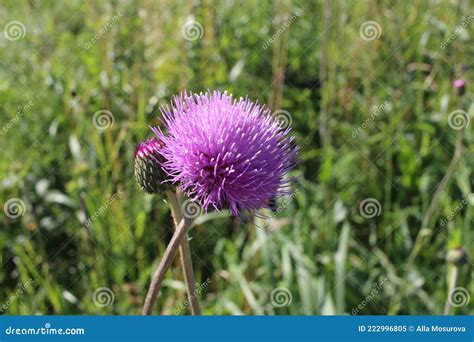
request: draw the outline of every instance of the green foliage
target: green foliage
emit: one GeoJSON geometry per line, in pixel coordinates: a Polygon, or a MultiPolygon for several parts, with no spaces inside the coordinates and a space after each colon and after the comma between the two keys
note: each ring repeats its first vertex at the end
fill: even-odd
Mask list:
{"type": "MultiPolygon", "coordinates": [[[[469,113],[472,122],[472,81],[462,102],[451,85],[454,78],[473,79],[473,21],[459,31],[459,27],[474,11],[469,1],[295,1],[269,2],[253,1],[193,2],[154,1],[3,1],[0,7],[1,27],[16,19],[25,26],[24,37],[13,41],[0,36],[0,102],[1,136],[0,190],[2,206],[15,197],[25,204],[25,213],[17,218],[2,215],[0,234],[0,306],[6,314],[139,314],[152,273],[174,229],[165,199],[141,193],[133,177],[133,145],[151,135],[149,125],[159,125],[160,107],[181,90],[204,91],[217,88],[267,103],[275,110],[289,111],[294,134],[301,149],[301,163],[292,175],[298,177],[294,198],[281,200],[276,214],[266,213],[272,220],[257,218],[252,222],[238,222],[225,213],[210,213],[197,220],[190,241],[197,283],[202,284],[209,278],[211,284],[202,287],[201,297],[204,314],[351,314],[361,303],[366,302],[357,314],[442,314],[448,295],[453,265],[445,260],[448,252],[463,247],[469,259],[460,266],[456,286],[465,288],[474,298],[472,268],[474,255],[473,212],[474,198],[462,199],[473,192],[473,124],[458,132],[447,123],[450,112],[461,109],[469,113]],[[461,158],[438,199],[435,195],[453,157],[458,136],[463,133],[461,158]],[[202,37],[186,41],[181,28],[192,18],[203,26],[202,37]],[[93,302],[94,292],[104,286],[114,293],[114,304],[103,306],[93,302]],[[380,27],[380,38],[362,40],[361,25],[374,20],[380,27]],[[361,214],[360,203],[371,197],[381,205],[378,214],[371,218],[361,214]],[[93,115],[103,109],[111,113],[114,123],[101,130],[93,115]],[[280,307],[271,294],[278,288],[289,290],[291,301],[280,307]],[[444,48],[440,45],[457,31],[461,32],[444,48]],[[438,202],[431,218],[426,216],[433,201],[438,202]],[[19,296],[17,290],[28,282],[32,283],[19,296]],[[286,28],[284,19],[297,15],[286,28]],[[382,288],[370,300],[375,288],[382,288]]],[[[178,259],[158,299],[157,312],[171,314],[187,300],[178,259]]],[[[473,298],[467,304],[450,309],[452,314],[474,314],[473,298]]]]}

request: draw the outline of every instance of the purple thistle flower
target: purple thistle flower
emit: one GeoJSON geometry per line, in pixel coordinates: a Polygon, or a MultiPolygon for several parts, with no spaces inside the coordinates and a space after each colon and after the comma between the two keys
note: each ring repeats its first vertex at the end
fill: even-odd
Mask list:
{"type": "Polygon", "coordinates": [[[456,88],[460,88],[465,87],[465,81],[461,79],[457,79],[453,82],[453,86],[456,88]]]}
{"type": "Polygon", "coordinates": [[[453,82],[453,86],[457,91],[460,96],[462,96],[465,92],[466,82],[462,79],[457,79],[453,82]]]}
{"type": "Polygon", "coordinates": [[[252,102],[247,99],[233,99],[231,95],[215,91],[207,94],[184,94],[175,97],[171,105],[161,108],[168,133],[165,137],[157,128],[151,128],[165,145],[160,151],[165,160],[163,167],[173,183],[180,183],[180,189],[193,200],[200,202],[205,210],[211,206],[218,210],[228,206],[234,216],[239,216],[244,212],[254,211],[268,206],[271,199],[278,196],[291,194],[291,179],[285,178],[285,174],[295,165],[298,147],[294,143],[294,137],[289,137],[290,128],[283,129],[279,123],[265,107],[252,102]]]}

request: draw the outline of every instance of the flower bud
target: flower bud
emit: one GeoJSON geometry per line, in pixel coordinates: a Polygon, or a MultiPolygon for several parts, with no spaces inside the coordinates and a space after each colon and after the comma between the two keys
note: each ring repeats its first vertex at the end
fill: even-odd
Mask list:
{"type": "Polygon", "coordinates": [[[151,138],[143,142],[137,144],[135,151],[135,162],[134,169],[135,177],[142,190],[150,194],[161,193],[171,188],[171,184],[163,181],[167,180],[167,175],[163,170],[161,164],[164,160],[164,159],[159,152],[164,145],[161,141],[156,138],[151,138]]]}
{"type": "Polygon", "coordinates": [[[466,83],[464,80],[460,79],[456,79],[453,83],[453,87],[457,90],[459,96],[460,96],[464,95],[465,91],[466,83]]]}

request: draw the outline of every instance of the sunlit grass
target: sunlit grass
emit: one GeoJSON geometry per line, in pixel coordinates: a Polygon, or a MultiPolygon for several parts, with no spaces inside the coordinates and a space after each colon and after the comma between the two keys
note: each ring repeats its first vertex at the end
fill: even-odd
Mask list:
{"type": "MultiPolygon", "coordinates": [[[[301,148],[301,163],[293,175],[298,177],[295,197],[280,203],[277,214],[269,222],[238,222],[225,213],[202,216],[189,234],[198,285],[210,280],[201,293],[203,314],[349,314],[364,301],[368,302],[357,314],[442,314],[447,299],[449,279],[454,264],[446,261],[448,252],[462,247],[472,258],[460,266],[456,284],[474,296],[472,273],[473,239],[473,202],[471,197],[443,227],[440,222],[461,205],[464,196],[473,192],[473,123],[464,130],[462,157],[441,196],[417,257],[407,263],[435,193],[453,157],[458,132],[448,125],[449,112],[461,109],[473,115],[472,96],[473,22],[443,49],[441,45],[474,10],[469,1],[449,2],[346,1],[258,2],[212,2],[177,4],[171,1],[106,2],[82,1],[52,2],[35,0],[25,3],[8,0],[0,5],[1,27],[14,20],[22,22],[26,30],[23,38],[13,41],[0,37],[0,116],[3,129],[0,139],[2,148],[0,192],[3,206],[11,197],[23,200],[27,211],[17,219],[3,215],[0,233],[0,307],[26,282],[32,283],[3,310],[7,314],[139,314],[151,276],[173,231],[170,213],[162,198],[141,193],[133,178],[133,145],[150,135],[149,124],[159,124],[159,107],[184,88],[198,92],[216,88],[268,104],[275,110],[288,111],[297,141],[301,148]],[[180,26],[192,18],[203,26],[202,38],[185,40],[180,26]],[[360,27],[366,21],[377,21],[381,30],[379,39],[362,40],[360,27]],[[369,197],[379,201],[380,211],[373,217],[361,216],[360,203],[369,197]],[[93,293],[102,286],[113,290],[113,304],[98,306],[93,293]],[[93,122],[94,112],[109,110],[114,120],[104,129],[93,122]],[[292,297],[281,308],[272,298],[272,290],[285,287],[292,297]],[[457,77],[469,83],[462,103],[451,85],[457,77]],[[299,13],[284,31],[280,28],[293,13],[299,13]],[[365,300],[382,281],[382,291],[365,300]]],[[[159,297],[157,313],[173,314],[187,299],[178,260],[159,297]]],[[[454,314],[473,314],[472,298],[469,304],[451,308],[454,314]]],[[[187,306],[180,313],[190,313],[187,306]]]]}

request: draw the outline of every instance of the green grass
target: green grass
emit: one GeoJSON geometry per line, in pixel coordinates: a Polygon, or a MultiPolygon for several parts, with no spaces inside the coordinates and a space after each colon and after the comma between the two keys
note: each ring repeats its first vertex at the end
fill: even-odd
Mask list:
{"type": "MultiPolygon", "coordinates": [[[[473,198],[463,202],[463,197],[473,192],[473,124],[458,132],[448,125],[448,115],[459,108],[473,114],[473,20],[461,31],[456,29],[474,15],[474,7],[467,1],[263,1],[187,2],[161,1],[68,1],[64,2],[4,0],[0,6],[0,27],[16,19],[27,29],[23,38],[13,41],[0,36],[0,118],[2,123],[0,177],[1,204],[18,197],[27,206],[23,216],[13,219],[2,213],[0,235],[0,306],[6,314],[140,314],[150,277],[172,234],[171,214],[163,198],[142,193],[133,179],[133,151],[135,143],[151,135],[148,125],[159,124],[159,107],[184,88],[197,92],[216,88],[266,103],[274,110],[288,111],[300,150],[301,163],[292,175],[299,177],[295,196],[281,201],[278,213],[270,222],[240,223],[225,213],[204,215],[191,232],[191,247],[198,286],[210,279],[209,285],[202,286],[201,301],[204,314],[349,314],[365,301],[357,314],[442,314],[449,292],[449,279],[454,265],[445,259],[449,252],[463,247],[469,258],[459,269],[456,285],[474,296],[472,269],[474,253],[473,198]],[[183,38],[181,27],[192,16],[203,28],[202,37],[189,42],[183,38]],[[448,170],[460,133],[463,147],[459,161],[438,197],[435,192],[448,170]],[[95,128],[92,115],[101,109],[112,112],[115,124],[104,131],[95,128]],[[380,214],[370,219],[362,216],[358,205],[369,197],[380,202],[380,214]],[[114,293],[114,304],[102,307],[93,303],[93,292],[105,286],[114,293]],[[368,41],[361,38],[360,26],[370,20],[380,25],[380,38],[368,41]],[[291,303],[279,308],[271,303],[271,292],[281,286],[291,293],[291,303]],[[461,101],[450,84],[458,77],[468,81],[467,92],[461,101]],[[445,49],[440,45],[455,32],[459,32],[445,49]],[[426,215],[433,204],[433,216],[426,215]],[[284,21],[295,15],[286,27],[284,21]]],[[[155,313],[174,314],[187,298],[178,259],[160,294],[155,313]]],[[[450,314],[474,314],[473,297],[464,305],[450,309],[450,314]]],[[[187,306],[179,313],[189,314],[187,306]]]]}

